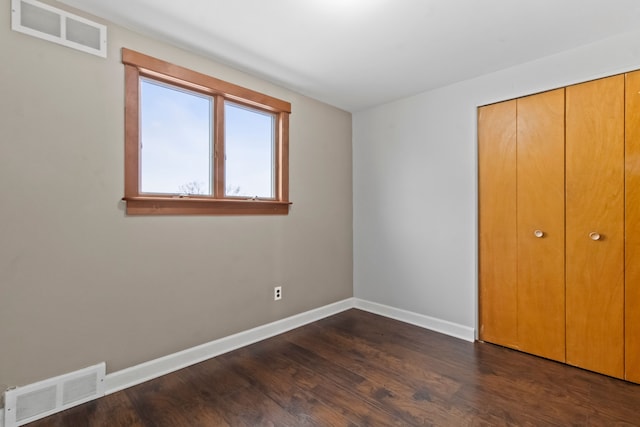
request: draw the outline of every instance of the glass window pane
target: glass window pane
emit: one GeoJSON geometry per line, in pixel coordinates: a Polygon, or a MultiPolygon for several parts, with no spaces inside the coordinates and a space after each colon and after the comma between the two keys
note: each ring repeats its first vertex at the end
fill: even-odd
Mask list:
{"type": "Polygon", "coordinates": [[[146,79],[141,79],[140,100],[140,193],[189,194],[212,195],[212,97],[146,79]]]}
{"type": "Polygon", "coordinates": [[[225,174],[226,184],[225,195],[246,197],[275,198],[274,183],[275,168],[274,167],[275,115],[229,102],[225,102],[225,174]]]}

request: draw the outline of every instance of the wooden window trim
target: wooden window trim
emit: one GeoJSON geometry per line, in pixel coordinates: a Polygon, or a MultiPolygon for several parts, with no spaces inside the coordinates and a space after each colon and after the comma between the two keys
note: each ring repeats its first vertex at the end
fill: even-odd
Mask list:
{"type": "Polygon", "coordinates": [[[127,203],[126,214],[131,215],[287,215],[289,211],[289,187],[288,183],[289,167],[289,116],[291,112],[290,103],[215,78],[138,52],[122,48],[122,59],[125,69],[125,194],[123,198],[127,203]],[[215,113],[214,136],[214,179],[213,196],[190,195],[186,196],[141,194],[139,190],[140,178],[140,132],[139,119],[140,77],[145,77],[213,96],[215,113]],[[273,113],[276,119],[275,152],[275,199],[256,199],[232,197],[225,197],[224,142],[224,100],[273,113]]]}

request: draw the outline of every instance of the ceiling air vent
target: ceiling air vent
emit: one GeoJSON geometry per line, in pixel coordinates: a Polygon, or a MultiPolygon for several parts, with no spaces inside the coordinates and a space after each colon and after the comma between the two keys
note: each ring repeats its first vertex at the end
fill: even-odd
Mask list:
{"type": "Polygon", "coordinates": [[[107,30],[106,26],[34,0],[12,0],[12,29],[26,34],[99,56],[106,57],[107,41],[107,30]]]}

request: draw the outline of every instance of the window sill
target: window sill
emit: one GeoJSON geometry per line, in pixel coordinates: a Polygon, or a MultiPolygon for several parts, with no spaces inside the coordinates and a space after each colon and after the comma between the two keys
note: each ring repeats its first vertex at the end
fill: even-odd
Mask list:
{"type": "Polygon", "coordinates": [[[138,196],[122,198],[127,203],[126,210],[127,215],[288,215],[290,202],[273,200],[233,199],[218,199],[191,197],[152,197],[138,196]]]}

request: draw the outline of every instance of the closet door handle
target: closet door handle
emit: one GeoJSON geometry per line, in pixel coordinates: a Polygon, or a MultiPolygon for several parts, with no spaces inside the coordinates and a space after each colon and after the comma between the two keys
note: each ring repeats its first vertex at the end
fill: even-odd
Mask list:
{"type": "Polygon", "coordinates": [[[601,239],[601,235],[599,233],[595,232],[591,232],[589,235],[589,238],[595,241],[597,241],[601,239]]]}
{"type": "Polygon", "coordinates": [[[538,238],[542,238],[544,236],[544,232],[541,230],[535,230],[533,234],[534,234],[534,236],[538,238]]]}

